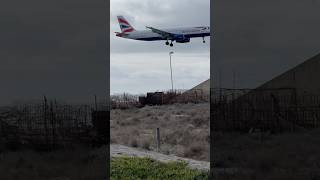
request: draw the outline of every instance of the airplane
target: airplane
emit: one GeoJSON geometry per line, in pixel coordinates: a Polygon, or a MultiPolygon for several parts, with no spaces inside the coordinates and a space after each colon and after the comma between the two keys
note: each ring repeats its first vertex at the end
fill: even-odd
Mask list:
{"type": "Polygon", "coordinates": [[[190,42],[190,39],[193,38],[202,37],[203,39],[203,43],[205,43],[205,38],[206,36],[210,36],[210,27],[205,26],[195,27],[179,28],[163,29],[163,30],[152,27],[147,26],[145,27],[149,30],[135,30],[123,16],[117,16],[118,21],[120,26],[121,32],[115,32],[116,36],[129,39],[145,41],[151,41],[166,40],[165,44],[168,45],[173,46],[173,42],[182,43],[186,43],[190,42]],[[168,42],[171,41],[171,43],[168,42]]]}

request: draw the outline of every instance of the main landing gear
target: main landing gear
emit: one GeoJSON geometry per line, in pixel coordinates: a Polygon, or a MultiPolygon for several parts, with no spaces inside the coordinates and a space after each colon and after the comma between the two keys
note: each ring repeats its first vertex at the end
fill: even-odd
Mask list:
{"type": "Polygon", "coordinates": [[[203,43],[205,43],[206,42],[204,37],[202,37],[203,39],[203,43]]]}
{"type": "Polygon", "coordinates": [[[170,44],[169,43],[168,39],[165,44],[168,45],[171,45],[169,46],[173,47],[173,42],[172,40],[170,44]]]}

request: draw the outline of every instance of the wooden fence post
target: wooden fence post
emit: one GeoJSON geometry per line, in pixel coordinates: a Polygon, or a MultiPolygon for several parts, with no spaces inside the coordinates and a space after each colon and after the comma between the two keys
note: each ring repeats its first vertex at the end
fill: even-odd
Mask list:
{"type": "Polygon", "coordinates": [[[160,149],[160,129],[158,128],[156,128],[156,138],[157,150],[159,153],[160,149]]]}

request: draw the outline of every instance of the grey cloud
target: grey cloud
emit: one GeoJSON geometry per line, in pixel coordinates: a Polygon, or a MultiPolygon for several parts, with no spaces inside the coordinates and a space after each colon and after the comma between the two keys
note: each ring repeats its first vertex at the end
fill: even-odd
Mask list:
{"type": "MultiPolygon", "coordinates": [[[[119,1],[113,0],[111,2],[113,9],[111,9],[111,52],[116,53],[125,53],[148,52],[165,52],[170,51],[170,48],[163,46],[164,42],[138,42],[130,40],[122,40],[115,36],[114,32],[119,30],[119,26],[115,15],[121,14],[125,16],[136,29],[145,29],[145,26],[154,26],[158,28],[177,27],[209,25],[210,19],[210,8],[209,10],[210,0],[198,0],[200,1],[186,0],[173,1],[167,0],[160,0],[124,1],[119,1]]],[[[201,39],[193,39],[191,44],[176,44],[173,50],[196,53],[199,52],[209,52],[209,38],[207,38],[208,44],[202,44],[201,39]]]]}
{"type": "Polygon", "coordinates": [[[106,28],[106,2],[97,0],[90,1],[78,0],[64,0],[48,1],[32,0],[28,1],[16,0],[10,1],[1,1],[0,10],[1,15],[0,46],[0,57],[1,61],[0,70],[0,77],[1,87],[0,94],[1,104],[9,103],[14,100],[39,98],[43,95],[67,101],[82,102],[92,98],[93,94],[98,94],[98,96],[106,96],[107,81],[106,40],[105,34],[106,28]]]}
{"type": "Polygon", "coordinates": [[[111,68],[116,67],[121,73],[111,70],[111,92],[123,92],[123,91],[135,93],[159,90],[166,90],[171,88],[170,79],[170,73],[168,64],[169,58],[168,52],[174,51],[173,65],[175,88],[189,88],[202,81],[209,78],[209,59],[210,39],[207,37],[207,43],[203,44],[201,38],[191,40],[191,43],[181,44],[175,43],[173,48],[164,45],[164,41],[146,42],[117,38],[113,32],[119,31],[119,26],[115,15],[123,14],[135,28],[141,30],[145,29],[146,25],[158,28],[179,27],[209,25],[210,17],[209,0],[174,0],[142,0],[138,1],[134,0],[111,0],[111,30],[110,34],[111,46],[111,68]],[[122,77],[127,77],[127,79],[121,78],[122,77]],[[121,74],[119,79],[118,74],[121,74]]]}
{"type": "Polygon", "coordinates": [[[233,71],[237,72],[238,86],[242,88],[253,88],[309,58],[319,53],[320,40],[318,34],[320,27],[319,23],[320,18],[320,14],[318,10],[320,5],[319,1],[311,0],[304,1],[292,0],[274,1],[276,0],[266,1],[243,0],[245,1],[228,0],[226,1],[214,1],[213,17],[214,27],[213,47],[214,57],[213,61],[214,65],[213,74],[217,82],[219,78],[219,72],[222,72],[222,85],[228,87],[232,86],[233,77],[233,71]]]}

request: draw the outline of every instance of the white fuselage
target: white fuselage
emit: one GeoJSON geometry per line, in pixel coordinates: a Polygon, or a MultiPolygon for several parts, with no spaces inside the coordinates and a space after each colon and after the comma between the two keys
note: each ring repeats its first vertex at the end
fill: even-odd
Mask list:
{"type": "MultiPolygon", "coordinates": [[[[184,35],[185,38],[190,38],[203,37],[210,36],[210,27],[207,27],[203,26],[201,27],[197,27],[181,28],[161,29],[162,30],[173,34],[177,34],[184,35]]],[[[125,38],[138,40],[147,41],[166,40],[173,40],[169,38],[165,38],[161,35],[151,31],[153,30],[137,30],[135,31],[129,32],[121,34],[122,35],[116,35],[125,38]]]]}

